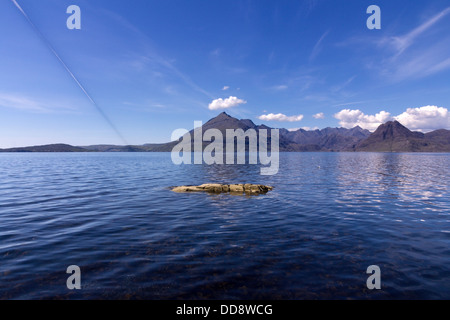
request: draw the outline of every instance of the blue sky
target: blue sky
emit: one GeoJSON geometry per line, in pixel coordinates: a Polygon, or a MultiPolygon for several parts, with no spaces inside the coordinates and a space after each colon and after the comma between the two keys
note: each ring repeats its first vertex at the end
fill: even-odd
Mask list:
{"type": "Polygon", "coordinates": [[[11,0],[0,2],[0,148],[51,143],[68,143],[74,145],[167,142],[176,128],[192,129],[194,120],[206,121],[223,111],[239,118],[245,118],[274,127],[297,128],[351,127],[357,124],[373,131],[381,122],[396,119],[414,130],[428,131],[439,128],[450,128],[450,3],[446,0],[417,1],[311,0],[282,1],[254,0],[203,1],[101,0],[16,0],[18,4],[54,49],[86,91],[87,96],[11,0]],[[366,8],[373,3],[381,8],[381,30],[368,30],[366,8]],[[78,5],[81,10],[81,30],[69,30],[66,26],[68,5],[78,5]],[[100,107],[110,124],[99,111],[100,107]]]}

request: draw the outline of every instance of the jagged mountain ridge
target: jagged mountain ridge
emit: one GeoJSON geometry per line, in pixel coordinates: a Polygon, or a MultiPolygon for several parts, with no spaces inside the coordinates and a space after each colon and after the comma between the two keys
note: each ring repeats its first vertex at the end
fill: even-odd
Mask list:
{"type": "MultiPolygon", "coordinates": [[[[370,132],[359,127],[350,129],[340,128],[327,128],[320,130],[307,131],[303,129],[295,131],[290,131],[286,129],[280,129],[280,151],[290,152],[301,151],[351,151],[358,142],[370,135],[370,132]]],[[[226,114],[228,113],[223,112],[216,117],[210,120],[202,126],[203,131],[214,128],[220,130],[225,137],[226,129],[241,129],[245,131],[249,129],[254,129],[258,131],[263,128],[269,130],[273,128],[263,125],[257,125],[248,119],[243,119],[239,120],[226,114]]],[[[270,130],[269,135],[270,138],[270,130]]]]}
{"type": "MultiPolygon", "coordinates": [[[[283,128],[279,129],[280,135],[280,152],[336,151],[334,152],[346,151],[369,152],[450,152],[450,131],[442,129],[427,133],[413,132],[395,120],[381,125],[375,132],[371,133],[367,130],[357,127],[351,129],[341,128],[327,128],[320,130],[313,130],[309,131],[302,129],[291,131],[283,128]]],[[[4,149],[0,149],[0,152],[170,152],[179,141],[173,141],[168,143],[156,144],[149,144],[134,146],[98,145],[78,147],[62,144],[4,149]]],[[[258,132],[262,129],[268,129],[269,146],[270,144],[270,127],[263,124],[259,125],[248,119],[239,119],[232,117],[223,111],[222,113],[206,122],[202,127],[203,132],[209,129],[217,129],[222,132],[225,140],[226,129],[241,129],[245,131],[249,129],[254,129],[258,132]]],[[[190,130],[192,140],[194,130],[190,130]]],[[[204,142],[204,147],[210,142],[204,142]]]]}

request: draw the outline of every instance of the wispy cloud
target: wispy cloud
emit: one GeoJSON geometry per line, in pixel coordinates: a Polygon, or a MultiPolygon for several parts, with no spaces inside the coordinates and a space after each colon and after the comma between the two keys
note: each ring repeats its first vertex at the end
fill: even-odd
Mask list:
{"type": "MultiPolygon", "coordinates": [[[[174,64],[173,60],[162,56],[155,48],[156,47],[151,39],[138,28],[120,15],[114,12],[112,12],[106,9],[102,9],[103,14],[104,14],[132,32],[134,36],[136,36],[145,48],[145,50],[137,55],[137,60],[141,68],[144,68],[149,65],[155,65],[159,66],[161,70],[164,70],[178,78],[188,86],[194,90],[210,98],[214,98],[208,91],[204,89],[191,79],[191,77],[178,69],[174,64]]],[[[221,51],[217,48],[214,52],[218,55],[221,51]]]]}
{"type": "Polygon", "coordinates": [[[221,50],[220,48],[216,48],[216,49],[210,52],[211,55],[216,57],[220,55],[221,54],[221,50]]]}
{"type": "Polygon", "coordinates": [[[126,106],[136,107],[140,108],[137,110],[144,110],[159,109],[163,109],[167,108],[167,105],[160,103],[156,103],[149,101],[145,103],[137,103],[126,101],[122,103],[122,104],[126,106]]]}
{"type": "Polygon", "coordinates": [[[277,85],[275,86],[274,86],[270,89],[277,91],[283,91],[288,89],[288,85],[277,85]]]}
{"type": "Polygon", "coordinates": [[[383,44],[387,43],[391,45],[395,48],[396,52],[396,56],[400,55],[407,49],[414,44],[415,41],[428,30],[432,27],[438,22],[450,13],[450,6],[442,11],[435,15],[425,22],[408,33],[402,36],[396,36],[384,39],[379,43],[383,44]]]}
{"type": "Polygon", "coordinates": [[[330,32],[329,30],[325,32],[316,43],[312,50],[311,55],[310,53],[309,61],[312,62],[318,55],[321,52],[322,48],[322,43],[329,33],[330,32]]]}
{"type": "Polygon", "coordinates": [[[0,107],[32,112],[37,113],[46,113],[69,112],[75,112],[75,108],[71,107],[64,103],[57,104],[44,101],[34,98],[28,97],[24,95],[15,93],[8,93],[0,92],[0,107]]]}
{"type": "Polygon", "coordinates": [[[334,107],[338,107],[354,105],[367,103],[369,102],[373,102],[371,101],[366,100],[364,101],[355,101],[343,103],[338,103],[340,104],[331,105],[334,107]]]}
{"type": "MultiPolygon", "coordinates": [[[[450,6],[431,16],[425,21],[417,25],[408,32],[401,34],[385,31],[391,35],[380,37],[375,37],[371,39],[377,39],[372,41],[366,35],[350,37],[346,40],[337,44],[337,46],[342,46],[362,49],[357,53],[370,50],[374,55],[361,55],[355,58],[360,60],[372,73],[377,74],[382,77],[385,83],[395,83],[407,80],[418,79],[423,78],[450,69],[450,35],[444,34],[436,35],[432,33],[438,26],[442,25],[443,21],[450,16],[450,6]]],[[[414,18],[410,16],[410,21],[414,18]]]]}
{"type": "Polygon", "coordinates": [[[412,79],[423,78],[450,68],[450,37],[428,38],[426,36],[430,30],[446,17],[450,16],[450,6],[430,18],[426,21],[404,35],[385,37],[376,44],[382,49],[394,53],[381,61],[380,65],[381,74],[386,77],[391,81],[396,82],[412,79]]]}
{"type": "Polygon", "coordinates": [[[381,73],[392,81],[398,82],[406,80],[422,78],[441,72],[450,68],[450,58],[447,57],[450,55],[449,37],[444,41],[430,47],[422,48],[415,52],[399,60],[389,61],[382,66],[381,73]]]}
{"type": "Polygon", "coordinates": [[[318,5],[320,1],[321,0],[304,0],[302,1],[298,1],[299,5],[298,10],[296,14],[297,20],[299,20],[310,15],[318,5]]]}
{"type": "Polygon", "coordinates": [[[349,79],[342,83],[334,86],[331,89],[331,91],[336,92],[338,92],[342,90],[352,83],[357,76],[356,75],[349,78],[349,79]]]}
{"type": "Polygon", "coordinates": [[[20,110],[24,110],[36,112],[49,112],[50,110],[43,104],[34,100],[22,96],[0,93],[0,107],[11,108],[20,110]]]}
{"type": "Polygon", "coordinates": [[[316,70],[314,69],[301,70],[301,74],[295,74],[289,77],[284,78],[280,80],[283,84],[278,85],[270,87],[271,90],[282,91],[290,88],[297,92],[302,93],[308,90],[318,84],[324,84],[324,79],[320,78],[315,74],[316,70]]]}

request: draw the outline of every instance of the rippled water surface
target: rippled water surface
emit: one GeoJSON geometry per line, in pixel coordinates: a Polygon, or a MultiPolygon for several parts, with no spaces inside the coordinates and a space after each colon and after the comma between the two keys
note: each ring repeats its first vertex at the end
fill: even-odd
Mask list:
{"type": "Polygon", "coordinates": [[[0,154],[0,299],[84,298],[205,299],[382,299],[450,299],[450,154],[321,153],[280,154],[280,172],[274,176],[260,176],[258,166],[239,166],[173,165],[169,153],[134,153],[32,154],[0,154]],[[254,197],[204,194],[175,194],[167,188],[176,185],[209,183],[263,183],[276,187],[271,193],[254,197]],[[68,265],[79,265],[82,272],[82,290],[70,292],[66,286],[68,265]],[[381,269],[382,290],[369,291],[366,286],[366,268],[377,264],[381,269]]]}

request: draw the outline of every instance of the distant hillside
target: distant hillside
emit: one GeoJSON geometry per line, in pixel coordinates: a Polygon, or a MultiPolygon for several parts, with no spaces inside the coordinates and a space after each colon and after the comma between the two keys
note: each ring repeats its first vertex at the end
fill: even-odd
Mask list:
{"type": "Polygon", "coordinates": [[[439,143],[444,145],[448,145],[450,142],[450,130],[449,130],[442,129],[438,130],[431,132],[425,134],[425,139],[430,140],[436,143],[439,143]]]}
{"type": "Polygon", "coordinates": [[[378,129],[367,138],[356,145],[355,151],[388,152],[450,152],[450,131],[446,130],[439,130],[424,134],[420,132],[412,132],[397,121],[393,121],[380,125],[378,129]]]}
{"type": "Polygon", "coordinates": [[[170,152],[177,143],[178,142],[172,142],[170,143],[156,144],[134,145],[123,146],[113,145],[99,145],[83,146],[82,148],[90,151],[97,152],[170,152]]]}
{"type": "Polygon", "coordinates": [[[25,147],[14,148],[4,149],[0,149],[0,152],[88,152],[89,150],[79,147],[75,147],[70,145],[64,144],[52,144],[50,145],[37,146],[25,147]]]}
{"type": "MultiPolygon", "coordinates": [[[[280,129],[279,150],[283,152],[310,152],[327,151],[340,152],[344,151],[371,152],[450,152],[450,131],[443,129],[424,134],[420,132],[412,132],[398,122],[394,121],[383,124],[372,134],[367,130],[357,127],[351,129],[341,128],[327,128],[320,130],[307,131],[302,129],[291,131],[284,129],[280,129]]],[[[174,141],[169,143],[120,146],[116,145],[97,145],[76,147],[65,144],[58,144],[18,148],[0,149],[0,152],[171,152],[173,148],[180,141],[174,141]]],[[[258,134],[261,129],[268,129],[268,143],[270,147],[270,127],[263,125],[257,125],[248,119],[237,119],[224,112],[205,123],[202,127],[203,132],[209,129],[217,129],[222,132],[225,143],[226,129],[241,129],[245,131],[252,129],[256,130],[258,134]]],[[[190,130],[192,144],[195,130],[190,130]]],[[[207,146],[211,142],[204,142],[203,147],[207,146]]]]}

